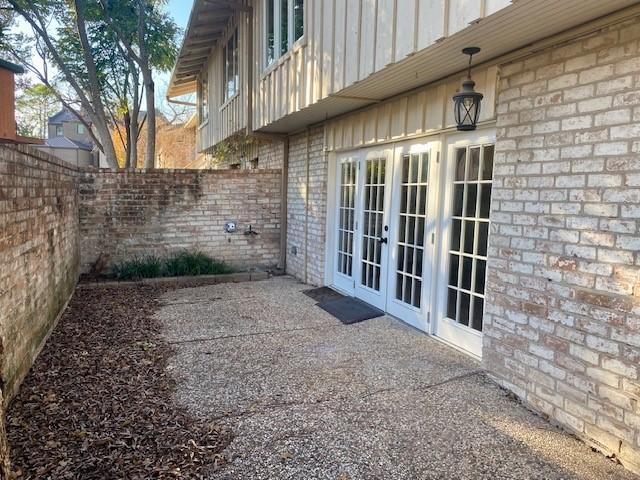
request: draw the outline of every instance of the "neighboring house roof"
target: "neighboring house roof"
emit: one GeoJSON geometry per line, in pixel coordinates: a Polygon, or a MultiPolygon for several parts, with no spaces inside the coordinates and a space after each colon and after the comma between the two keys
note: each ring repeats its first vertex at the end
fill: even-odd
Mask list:
{"type": "MultiPolygon", "coordinates": [[[[73,112],[67,108],[63,108],[62,110],[50,117],[49,116],[48,123],[55,125],[61,124],[65,122],[79,122],[79,120],[73,112]]],[[[90,123],[86,116],[84,120],[90,123]]]]}
{"type": "Polygon", "coordinates": [[[45,140],[45,145],[54,148],[59,148],[80,149],[89,151],[93,150],[93,146],[82,142],[70,139],[64,136],[49,138],[45,140]]]}
{"type": "Polygon", "coordinates": [[[206,62],[210,50],[218,39],[222,38],[227,24],[230,18],[236,10],[245,10],[250,8],[240,0],[221,1],[217,3],[204,0],[194,0],[193,5],[181,48],[176,61],[167,93],[167,99],[195,92],[197,76],[206,62]]]}
{"type": "Polygon", "coordinates": [[[0,68],[11,71],[18,74],[24,73],[24,68],[21,66],[7,61],[2,59],[0,59],[0,68]]]}

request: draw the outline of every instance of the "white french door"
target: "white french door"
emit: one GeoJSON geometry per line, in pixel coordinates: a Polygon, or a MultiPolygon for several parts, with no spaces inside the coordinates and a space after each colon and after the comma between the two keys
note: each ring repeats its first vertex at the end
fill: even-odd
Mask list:
{"type": "Polygon", "coordinates": [[[413,143],[397,146],[395,150],[393,185],[393,200],[391,208],[391,242],[389,267],[390,271],[387,292],[387,311],[419,329],[428,331],[428,313],[431,307],[432,270],[434,262],[434,241],[436,232],[437,180],[438,167],[437,160],[439,141],[428,143],[413,143]]]}
{"type": "Polygon", "coordinates": [[[388,252],[388,214],[390,207],[390,189],[392,173],[391,150],[386,149],[351,152],[338,156],[336,163],[335,245],[333,249],[333,285],[341,291],[357,297],[383,310],[386,306],[386,295],[388,252]]]}
{"type": "Polygon", "coordinates": [[[354,275],[357,265],[355,236],[357,222],[356,218],[358,210],[356,200],[358,193],[359,156],[347,155],[337,159],[336,185],[336,219],[334,267],[333,283],[335,287],[353,295],[354,289],[354,275]]]}
{"type": "Polygon", "coordinates": [[[337,155],[335,167],[335,225],[333,229],[333,240],[329,241],[332,266],[331,285],[346,293],[355,296],[415,326],[479,357],[482,351],[482,334],[495,134],[472,132],[427,140],[399,143],[387,148],[359,150],[337,155]]]}
{"type": "Polygon", "coordinates": [[[443,182],[445,186],[442,201],[442,213],[440,255],[441,266],[438,276],[438,311],[435,327],[435,335],[479,357],[482,355],[482,338],[489,223],[495,138],[491,135],[473,134],[450,137],[446,145],[446,156],[443,160],[444,169],[443,182]]]}
{"type": "Polygon", "coordinates": [[[355,278],[355,296],[383,310],[386,308],[386,286],[388,266],[388,250],[389,222],[388,218],[391,195],[389,186],[392,178],[392,163],[390,150],[374,150],[365,152],[361,161],[360,190],[360,210],[357,235],[358,243],[357,256],[358,266],[355,278]]]}

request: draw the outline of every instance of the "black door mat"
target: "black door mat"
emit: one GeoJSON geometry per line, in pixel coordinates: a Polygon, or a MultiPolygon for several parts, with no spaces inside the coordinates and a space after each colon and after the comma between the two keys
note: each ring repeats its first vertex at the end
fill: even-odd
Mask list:
{"type": "Polygon", "coordinates": [[[321,287],[303,291],[303,293],[317,302],[320,303],[326,302],[332,300],[343,298],[343,295],[328,287],[321,287]]]}
{"type": "Polygon", "coordinates": [[[384,312],[358,299],[351,297],[341,297],[343,298],[326,301],[318,304],[319,307],[331,314],[344,324],[348,325],[374,318],[384,316],[384,312]]]}

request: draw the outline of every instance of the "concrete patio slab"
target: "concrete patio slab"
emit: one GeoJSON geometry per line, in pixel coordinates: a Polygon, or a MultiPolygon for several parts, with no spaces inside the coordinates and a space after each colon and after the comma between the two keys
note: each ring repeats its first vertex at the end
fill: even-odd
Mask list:
{"type": "Polygon", "coordinates": [[[169,368],[179,383],[178,400],[195,414],[216,419],[232,428],[235,437],[227,452],[230,464],[213,478],[290,479],[446,479],[634,479],[638,478],[521,406],[485,376],[477,362],[392,318],[382,317],[346,327],[315,305],[315,301],[300,293],[308,287],[287,276],[253,283],[215,285],[171,291],[163,297],[164,306],[157,314],[165,326],[165,336],[177,350],[169,368]]]}

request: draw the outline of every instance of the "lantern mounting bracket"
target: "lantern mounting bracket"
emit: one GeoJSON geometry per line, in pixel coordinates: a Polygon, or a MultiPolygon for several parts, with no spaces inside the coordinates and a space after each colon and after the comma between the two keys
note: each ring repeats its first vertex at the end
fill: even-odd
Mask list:
{"type": "Polygon", "coordinates": [[[473,55],[474,55],[480,52],[482,50],[478,47],[466,47],[462,49],[462,53],[469,56],[468,71],[468,78],[471,78],[471,68],[473,55]]]}
{"type": "Polygon", "coordinates": [[[467,48],[463,48],[462,53],[466,55],[470,55],[471,56],[476,54],[480,52],[481,50],[481,48],[477,47],[465,47],[467,48]]]}

